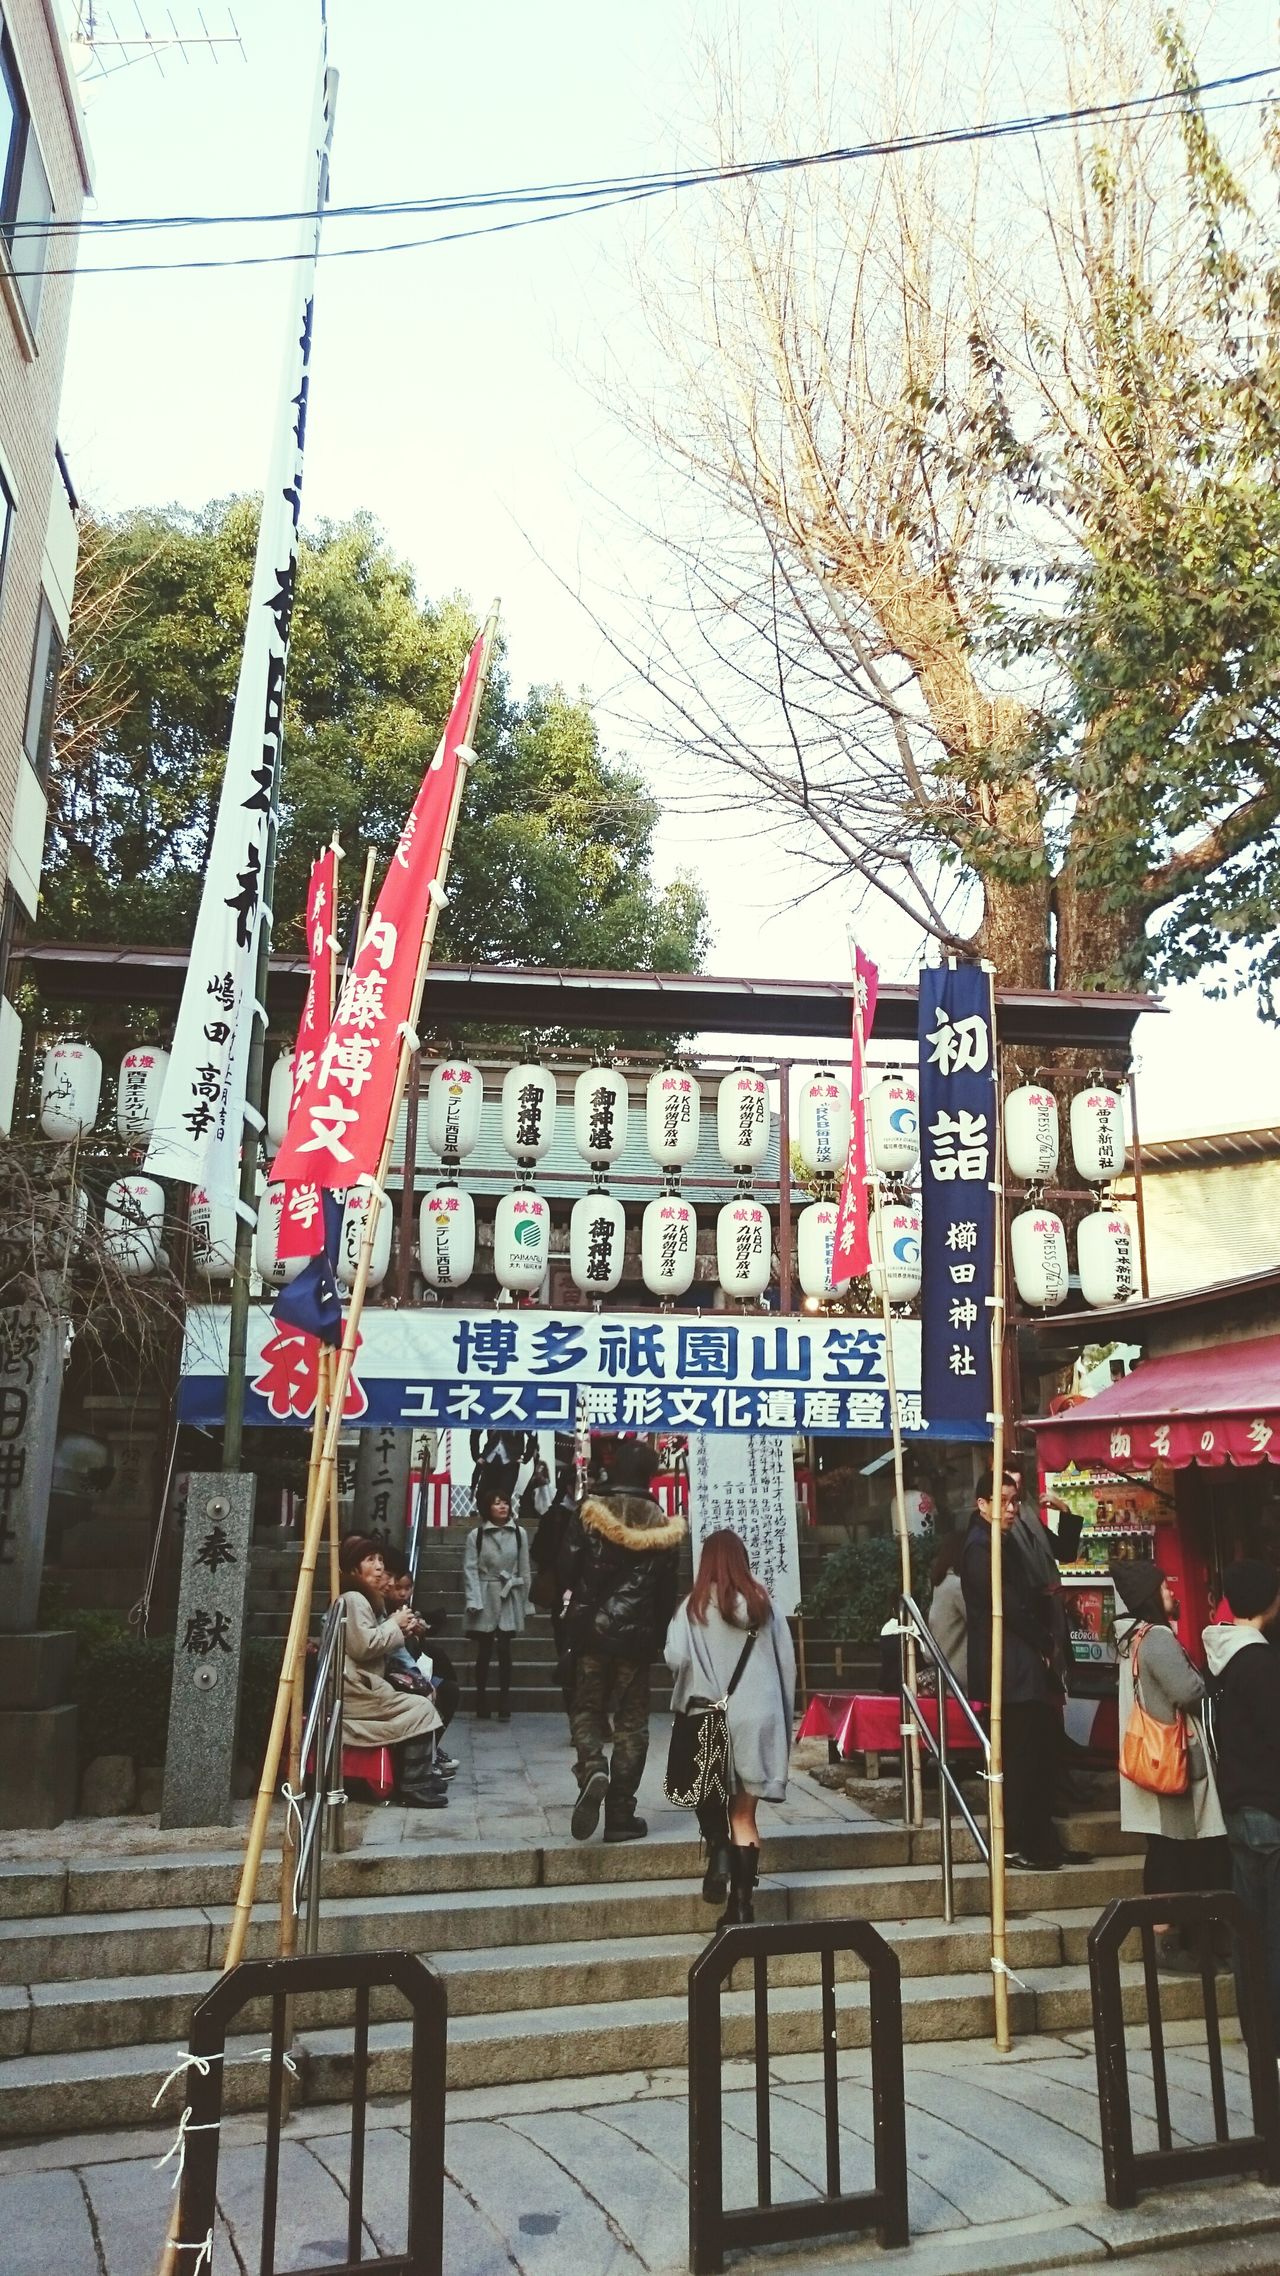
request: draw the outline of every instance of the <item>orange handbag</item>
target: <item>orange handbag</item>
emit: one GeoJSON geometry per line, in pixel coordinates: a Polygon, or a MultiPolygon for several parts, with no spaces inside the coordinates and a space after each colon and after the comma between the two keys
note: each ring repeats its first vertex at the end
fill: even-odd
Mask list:
{"type": "Polygon", "coordinates": [[[1120,1768],[1122,1775],[1139,1788],[1160,1795],[1179,1795],[1187,1792],[1190,1784],[1186,1719],[1180,1710],[1172,1724],[1153,1718],[1143,1706],[1140,1693],[1140,1635],[1135,1633],[1132,1650],[1133,1705],[1121,1747],[1120,1768]]]}

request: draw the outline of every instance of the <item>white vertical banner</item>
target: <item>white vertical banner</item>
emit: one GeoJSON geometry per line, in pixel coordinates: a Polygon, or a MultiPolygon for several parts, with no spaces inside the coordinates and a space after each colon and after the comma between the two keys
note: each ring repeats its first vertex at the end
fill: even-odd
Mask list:
{"type": "Polygon", "coordinates": [[[710,1533],[724,1526],[739,1534],[746,1547],[752,1569],[784,1616],[795,1614],[801,1595],[797,1514],[792,1444],[787,1436],[706,1432],[688,1436],[689,1510],[695,1571],[703,1540],[710,1533]]]}
{"type": "Polygon", "coordinates": [[[261,896],[282,733],[286,668],[295,587],[309,387],[316,263],[327,185],[337,78],[328,68],[323,38],[296,259],[286,270],[291,298],[287,342],[223,784],[166,1080],[145,1164],[148,1173],[204,1187],[215,1197],[234,1200],[239,1191],[239,1156],[245,1113],[245,1078],[255,1001],[255,977],[261,926],[271,921],[261,896]]]}

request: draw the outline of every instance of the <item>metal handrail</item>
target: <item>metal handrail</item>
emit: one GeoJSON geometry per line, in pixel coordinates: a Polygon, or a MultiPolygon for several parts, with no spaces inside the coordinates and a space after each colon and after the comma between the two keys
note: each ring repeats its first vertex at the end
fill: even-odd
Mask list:
{"type": "Polygon", "coordinates": [[[304,1726],[301,1754],[308,1790],[298,1806],[300,1820],[292,1898],[295,1915],[301,1917],[305,1906],[304,1952],[313,1953],[318,1949],[320,1892],[325,1848],[340,1853],[343,1848],[341,1812],[347,1799],[342,1787],[343,1713],[346,1607],[341,1595],[330,1607],[322,1627],[311,1700],[304,1726]]]}
{"type": "Polygon", "coordinates": [[[991,1762],[991,1743],[962,1686],[930,1631],[922,1611],[910,1594],[899,1598],[899,1631],[901,1680],[904,1822],[909,1822],[910,1790],[908,1755],[912,1726],[938,1768],[940,1840],[945,1922],[954,1921],[954,1864],[950,1807],[953,1801],[964,1819],[984,1864],[990,1869],[990,1846],[949,1764],[946,1697],[954,1700],[978,1742],[988,1776],[991,1762]],[[910,1681],[909,1637],[933,1665],[938,1681],[938,1732],[935,1740],[910,1681]]]}

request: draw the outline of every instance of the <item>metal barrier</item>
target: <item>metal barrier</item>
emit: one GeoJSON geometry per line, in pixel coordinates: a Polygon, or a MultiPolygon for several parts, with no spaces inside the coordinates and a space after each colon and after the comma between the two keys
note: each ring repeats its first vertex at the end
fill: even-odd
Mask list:
{"type": "Polygon", "coordinates": [[[1235,1897],[1225,1891],[1115,1899],[1089,1932],[1088,1949],[1106,2194],[1113,2209],[1134,2207],[1140,2188],[1158,2183],[1202,2180],[1256,2169],[1267,2183],[1280,2182],[1280,2105],[1266,1966],[1261,1933],[1235,1897]],[[1202,1983],[1215,2141],[1174,2145],[1154,1935],[1157,1922],[1193,1931],[1202,1983]],[[1120,1948],[1134,1929],[1140,1933],[1158,2148],[1135,2152],[1120,1971],[1120,1948]],[[1246,2018],[1254,2131],[1234,2138],[1229,2129],[1217,1995],[1214,1929],[1232,1930],[1243,2022],[1246,2018]]]}
{"type": "Polygon", "coordinates": [[[938,1769],[940,1840],[945,1923],[954,1921],[954,1863],[951,1820],[951,1803],[959,1810],[984,1862],[990,1868],[990,1846],[949,1763],[946,1707],[948,1698],[954,1701],[978,1741],[985,1771],[990,1772],[991,1742],[963,1689],[929,1629],[925,1617],[912,1597],[904,1595],[899,1600],[904,1821],[910,1823],[911,1776],[908,1756],[913,1728],[938,1769]],[[937,1677],[938,1731],[936,1740],[921,1710],[919,1698],[909,1682],[908,1640],[925,1654],[937,1677]]]}
{"type": "Polygon", "coordinates": [[[183,2158],[176,2244],[180,2254],[207,2253],[203,2262],[182,2257],[179,2265],[186,2276],[193,2267],[211,2266],[216,2213],[226,2036],[237,2014],[251,2001],[269,1997],[271,2012],[261,2248],[255,2263],[262,2276],[277,2276],[275,2255],[287,2032],[286,2004],[299,1994],[355,1991],[347,2260],[297,2272],[302,2276],[443,2276],[443,2197],[447,1999],[444,1984],[426,1961],[407,1952],[304,1957],[243,1962],[225,1974],[193,2011],[187,2101],[180,2128],[183,2158]],[[386,1986],[400,1990],[413,2016],[407,2192],[407,2247],[404,2253],[363,2258],[365,2139],[371,1990],[386,1986]]]}
{"type": "Polygon", "coordinates": [[[689,1973],[689,2267],[695,2276],[723,2269],[726,2247],[780,2243],[875,2226],[881,2246],[905,2246],[909,2241],[900,1966],[897,1956],[869,1922],[857,1920],[731,1926],[713,1939],[689,1973]],[[822,2196],[773,2204],[769,2066],[768,1961],[771,1955],[820,1954],[826,2186],[822,2196]],[[875,2187],[859,2193],[842,2193],[834,1955],[854,1951],[865,1963],[869,1973],[875,2187]],[[725,2209],[723,2184],[721,2003],[725,1980],[738,1962],[753,1961],[757,2198],[755,2206],[725,2209]]]}
{"type": "Polygon", "coordinates": [[[304,1725],[300,1757],[308,1790],[299,1806],[300,1820],[293,1887],[293,1912],[304,1920],[303,1950],[312,1954],[318,1949],[321,1882],[324,1851],[340,1853],[343,1847],[343,1810],[347,1799],[342,1787],[343,1718],[343,1684],[346,1608],[340,1595],[330,1607],[322,1626],[310,1705],[304,1725]]]}

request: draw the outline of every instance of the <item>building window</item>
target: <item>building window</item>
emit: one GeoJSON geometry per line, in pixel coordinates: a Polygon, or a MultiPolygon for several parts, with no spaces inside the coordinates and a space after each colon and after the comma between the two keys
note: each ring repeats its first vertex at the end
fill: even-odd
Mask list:
{"type": "Polygon", "coordinates": [[[0,19],[0,210],[0,230],[9,248],[17,283],[33,332],[37,326],[48,253],[48,227],[53,215],[53,198],[17,70],[13,47],[0,19]]]}
{"type": "Polygon", "coordinates": [[[46,784],[59,677],[64,653],[63,639],[47,597],[41,592],[28,695],[23,747],[42,785],[46,784]]]}

